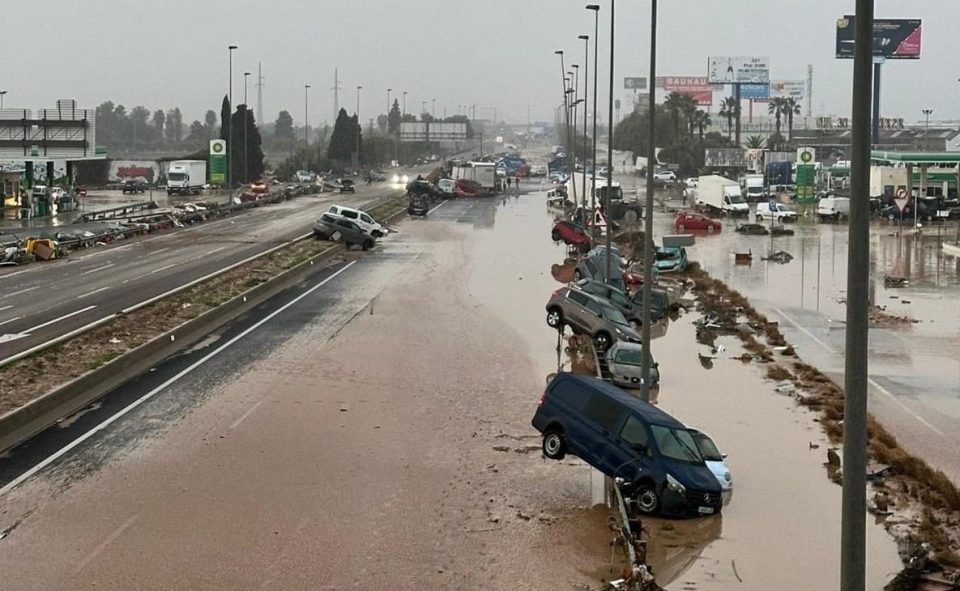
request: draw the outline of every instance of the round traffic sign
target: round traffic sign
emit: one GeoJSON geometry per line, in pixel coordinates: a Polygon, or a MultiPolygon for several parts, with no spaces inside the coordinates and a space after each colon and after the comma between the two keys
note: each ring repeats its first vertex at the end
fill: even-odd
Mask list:
{"type": "Polygon", "coordinates": [[[809,151],[804,151],[802,152],[801,153],[801,161],[805,163],[808,163],[812,160],[813,156],[811,152],[809,151]]]}

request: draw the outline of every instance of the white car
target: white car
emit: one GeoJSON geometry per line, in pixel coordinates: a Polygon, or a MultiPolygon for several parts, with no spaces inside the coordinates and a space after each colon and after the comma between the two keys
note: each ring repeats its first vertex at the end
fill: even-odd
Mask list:
{"type": "Polygon", "coordinates": [[[725,462],[726,454],[721,453],[718,447],[712,439],[706,434],[694,428],[688,428],[689,432],[696,443],[699,451],[704,460],[706,465],[711,471],[721,486],[724,503],[725,505],[729,501],[732,494],[733,483],[731,473],[729,467],[725,462]]]}
{"type": "Polygon", "coordinates": [[[667,170],[663,170],[659,171],[655,171],[653,176],[654,181],[665,182],[675,182],[677,179],[676,175],[673,171],[667,170]]]}
{"type": "Polygon", "coordinates": [[[455,195],[455,181],[452,179],[442,178],[437,180],[437,188],[445,194],[451,195],[455,195]]]}
{"type": "Polygon", "coordinates": [[[699,179],[698,177],[690,177],[684,180],[685,186],[689,189],[695,189],[698,187],[699,179]]]}
{"type": "Polygon", "coordinates": [[[792,222],[796,221],[798,216],[796,211],[789,208],[782,204],[774,202],[762,202],[757,204],[755,214],[756,221],[761,222],[767,219],[782,222],[792,222]]]}
{"type": "Polygon", "coordinates": [[[327,213],[336,217],[345,218],[355,223],[366,233],[374,238],[379,238],[386,235],[387,231],[384,227],[365,212],[354,208],[338,205],[331,205],[327,213]]]}

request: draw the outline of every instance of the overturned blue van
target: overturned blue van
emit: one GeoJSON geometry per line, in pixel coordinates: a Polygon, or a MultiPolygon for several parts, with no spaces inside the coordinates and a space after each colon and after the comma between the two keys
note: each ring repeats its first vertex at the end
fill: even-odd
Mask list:
{"type": "Polygon", "coordinates": [[[636,500],[637,507],[642,513],[685,516],[718,514],[722,507],[721,487],[704,461],[691,434],[681,422],[668,414],[609,383],[593,377],[561,372],[548,384],[531,423],[542,435],[543,454],[550,459],[562,459],[567,453],[577,456],[610,477],[624,479],[630,497],[636,500]]]}

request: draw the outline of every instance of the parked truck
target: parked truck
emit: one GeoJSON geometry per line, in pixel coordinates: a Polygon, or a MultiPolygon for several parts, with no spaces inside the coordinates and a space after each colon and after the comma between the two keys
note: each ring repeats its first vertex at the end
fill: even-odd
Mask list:
{"type": "Polygon", "coordinates": [[[181,160],[171,162],[167,172],[167,195],[178,194],[198,194],[203,190],[206,180],[207,162],[199,160],[181,160]]]}
{"type": "Polygon", "coordinates": [[[740,186],[736,181],[717,175],[700,176],[695,201],[697,206],[704,207],[730,215],[748,215],[749,207],[742,195],[740,186]]]}
{"type": "Polygon", "coordinates": [[[760,174],[749,174],[744,177],[743,184],[743,194],[746,201],[750,203],[755,203],[764,200],[766,191],[764,184],[764,175],[760,174]]]}
{"type": "Polygon", "coordinates": [[[496,186],[496,167],[494,163],[486,162],[469,162],[462,166],[457,166],[453,167],[451,176],[454,181],[462,179],[478,182],[483,188],[492,189],[496,186]]]}
{"type": "Polygon", "coordinates": [[[781,185],[788,185],[792,184],[792,163],[787,161],[769,162],[766,167],[767,182],[770,186],[781,185]]]}
{"type": "MultiPolygon", "coordinates": [[[[614,220],[623,220],[627,222],[635,222],[641,219],[643,214],[642,204],[636,200],[625,200],[620,182],[612,181],[609,209],[609,219],[614,220]]],[[[591,193],[595,203],[599,206],[606,208],[606,201],[607,179],[598,177],[595,192],[591,176],[587,175],[586,184],[588,191],[584,192],[583,174],[575,174],[566,184],[567,198],[572,200],[574,185],[576,188],[578,201],[587,202],[588,208],[591,203],[591,193]]]]}

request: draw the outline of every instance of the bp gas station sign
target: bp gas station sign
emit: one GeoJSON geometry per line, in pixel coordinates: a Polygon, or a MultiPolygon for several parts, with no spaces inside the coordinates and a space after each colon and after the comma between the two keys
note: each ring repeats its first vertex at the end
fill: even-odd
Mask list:
{"type": "Polygon", "coordinates": [[[210,140],[209,158],[210,178],[210,182],[214,184],[222,184],[226,182],[227,161],[226,158],[226,142],[221,139],[210,140]]]}
{"type": "Polygon", "coordinates": [[[816,179],[815,154],[815,149],[811,147],[802,147],[797,149],[797,161],[795,181],[796,189],[796,199],[798,203],[807,204],[814,202],[816,179]]]}

